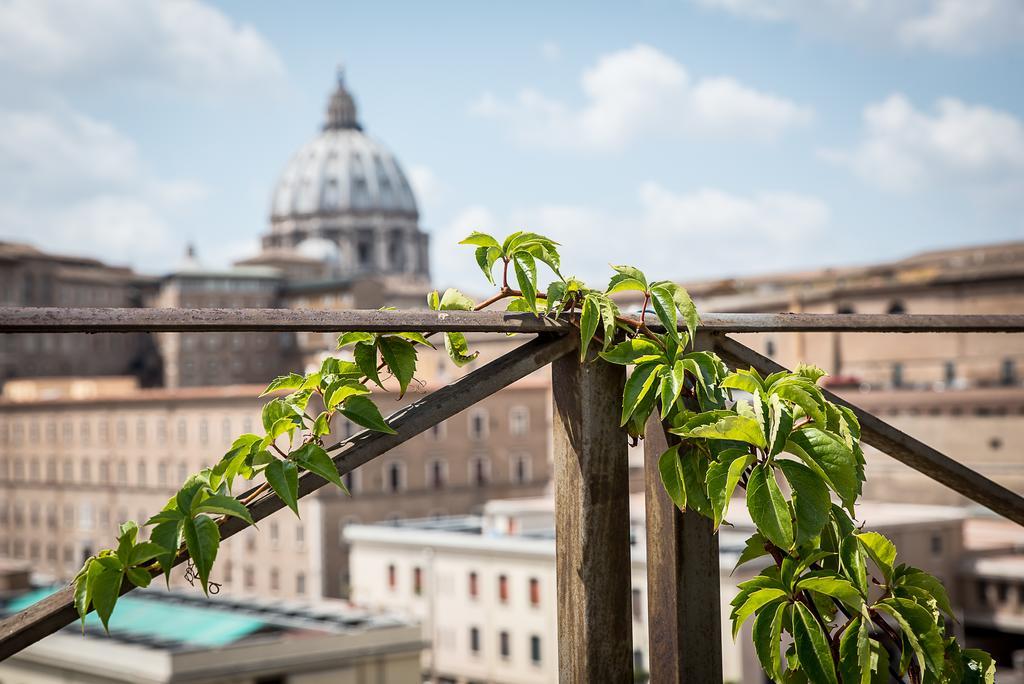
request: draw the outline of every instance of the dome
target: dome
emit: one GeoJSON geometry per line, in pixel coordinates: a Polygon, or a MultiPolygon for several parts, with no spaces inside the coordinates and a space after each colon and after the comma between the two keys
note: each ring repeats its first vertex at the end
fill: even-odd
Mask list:
{"type": "Polygon", "coordinates": [[[326,122],[320,135],[301,148],[291,159],[273,191],[271,213],[272,220],[313,215],[379,212],[417,217],[416,201],[405,175],[393,155],[381,144],[365,134],[358,122],[354,99],[345,87],[343,75],[339,73],[337,88],[329,102],[326,122]]]}

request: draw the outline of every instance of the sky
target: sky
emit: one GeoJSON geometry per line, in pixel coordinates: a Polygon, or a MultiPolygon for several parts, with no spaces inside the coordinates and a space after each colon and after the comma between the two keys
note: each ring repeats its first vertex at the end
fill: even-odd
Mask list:
{"type": "Polygon", "coordinates": [[[24,241],[50,251],[84,254],[156,274],[174,270],[191,241],[205,264],[217,267],[254,253],[267,226],[271,190],[292,153],[317,134],[341,63],[366,132],[393,150],[417,191],[423,228],[431,234],[434,282],[484,291],[469,249],[455,244],[473,229],[501,235],[519,229],[545,233],[562,243],[564,270],[602,285],[610,263],[633,263],[659,278],[683,280],[882,261],[936,248],[1024,239],[1024,3],[1014,0],[644,0],[627,3],[329,2],[286,3],[251,0],[0,0],[0,239],[24,241]]]}

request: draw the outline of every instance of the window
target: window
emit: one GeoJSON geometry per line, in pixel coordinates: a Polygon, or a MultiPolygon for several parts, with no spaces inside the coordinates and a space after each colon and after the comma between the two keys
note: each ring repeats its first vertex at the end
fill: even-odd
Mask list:
{"type": "Polygon", "coordinates": [[[306,590],[306,578],[304,572],[298,572],[296,576],[296,593],[301,595],[305,594],[306,590]]]}
{"type": "Polygon", "coordinates": [[[117,469],[117,484],[127,484],[128,476],[128,470],[127,463],[123,462],[118,462],[117,469]]]}
{"type": "Polygon", "coordinates": [[[136,422],[136,440],[139,445],[144,444],[146,440],[146,425],[144,420],[140,419],[136,422]]]}
{"type": "Polygon", "coordinates": [[[394,564],[389,564],[387,567],[388,585],[389,589],[393,591],[396,587],[396,569],[394,564]]]}
{"type": "Polygon", "coordinates": [[[893,300],[890,304],[887,310],[887,314],[906,314],[906,308],[904,304],[901,300],[893,300]]]}
{"type": "Polygon", "coordinates": [[[529,598],[531,606],[535,607],[540,605],[540,586],[538,578],[529,578],[529,598]]]}
{"type": "Polygon", "coordinates": [[[513,481],[520,484],[528,482],[529,478],[529,458],[525,455],[516,456],[512,461],[512,471],[511,476],[513,481]]]}
{"type": "Polygon", "coordinates": [[[402,464],[398,462],[392,462],[387,466],[386,473],[386,491],[393,492],[401,491],[404,487],[404,481],[402,469],[402,464]]]}
{"type": "Polygon", "coordinates": [[[147,467],[145,462],[139,462],[137,466],[137,484],[144,487],[147,483],[147,467]]]}
{"type": "Polygon", "coordinates": [[[632,588],[631,597],[632,613],[634,621],[642,621],[643,615],[642,595],[640,589],[636,587],[632,588]]]}
{"type": "Polygon", "coordinates": [[[110,482],[109,464],[105,461],[101,461],[98,466],[99,478],[99,482],[104,484],[110,482]]]}
{"type": "Polygon", "coordinates": [[[481,440],[486,438],[488,434],[488,415],[486,409],[480,407],[476,407],[469,412],[469,435],[471,439],[477,440],[481,440]]]}
{"type": "Polygon", "coordinates": [[[470,572],[468,578],[468,592],[470,597],[474,599],[478,597],[478,574],[475,572],[470,572]]]}
{"type": "Polygon", "coordinates": [[[893,387],[902,387],[903,383],[903,365],[900,363],[894,363],[892,366],[892,370],[891,383],[893,387]]]}
{"type": "Polygon", "coordinates": [[[180,443],[185,443],[187,440],[188,431],[187,428],[187,422],[183,419],[179,419],[177,427],[177,438],[180,443]]]}
{"type": "Polygon", "coordinates": [[[930,539],[930,545],[931,553],[936,556],[941,555],[943,548],[943,538],[941,534],[933,534],[930,539]]]}
{"type": "Polygon", "coordinates": [[[765,355],[771,357],[775,355],[776,349],[774,339],[768,338],[765,343],[765,355]]]}
{"type": "Polygon", "coordinates": [[[1017,381],[1017,374],[1014,360],[1008,358],[1003,360],[1001,366],[1000,383],[1005,386],[1015,385],[1017,381]]]}
{"type": "Polygon", "coordinates": [[[87,460],[83,460],[81,464],[81,478],[82,482],[87,483],[91,482],[92,475],[91,474],[91,463],[87,460]]]}
{"type": "Polygon", "coordinates": [[[271,547],[275,549],[277,548],[279,539],[279,527],[277,521],[272,521],[269,526],[269,538],[271,543],[271,547]]]}
{"type": "Polygon", "coordinates": [[[254,570],[252,566],[245,566],[243,572],[243,581],[245,588],[249,589],[253,588],[255,583],[255,579],[254,570]]]}
{"type": "Polygon", "coordinates": [[[296,547],[300,550],[304,549],[305,543],[305,529],[302,523],[298,523],[295,529],[295,535],[296,547]]]}
{"type": "Polygon", "coordinates": [[[503,574],[498,577],[498,597],[500,602],[504,603],[508,602],[508,579],[507,575],[503,574]]]}
{"type": "Polygon", "coordinates": [[[422,595],[422,568],[416,566],[413,570],[413,592],[418,596],[422,595]]]}
{"type": "Polygon", "coordinates": [[[532,635],[530,638],[530,650],[532,663],[537,664],[541,664],[541,641],[539,635],[532,635]]]}
{"type": "Polygon", "coordinates": [[[437,489],[442,489],[445,484],[445,463],[439,459],[434,459],[429,466],[428,478],[432,488],[437,489]]]}
{"type": "Polygon", "coordinates": [[[485,486],[488,481],[488,473],[487,462],[483,457],[478,457],[470,460],[470,464],[471,472],[470,476],[473,483],[478,486],[485,486]]]}
{"type": "Polygon", "coordinates": [[[633,655],[633,668],[635,673],[640,673],[644,672],[644,655],[642,650],[634,650],[633,655]]]}
{"type": "Polygon", "coordinates": [[[506,659],[510,657],[510,646],[509,633],[506,631],[501,631],[499,635],[499,650],[501,657],[506,659]]]}
{"type": "Polygon", "coordinates": [[[209,438],[209,434],[208,421],[205,419],[201,419],[199,427],[199,435],[200,443],[204,445],[208,443],[209,438]]]}
{"type": "Polygon", "coordinates": [[[168,481],[168,465],[165,461],[158,464],[158,484],[162,486],[166,486],[168,481]]]}
{"type": "Polygon", "coordinates": [[[837,306],[837,314],[852,314],[856,312],[852,304],[845,303],[837,306]]]}
{"type": "Polygon", "coordinates": [[[279,588],[279,572],[277,568],[272,568],[269,573],[270,589],[273,591],[277,591],[279,588]]]}
{"type": "Polygon", "coordinates": [[[354,494],[358,488],[358,473],[355,471],[351,471],[342,476],[342,480],[350,494],[354,494]]]}
{"type": "Polygon", "coordinates": [[[469,635],[470,651],[474,654],[478,654],[480,651],[480,631],[476,626],[470,628],[469,635]]]}
{"type": "Polygon", "coordinates": [[[524,435],[528,432],[529,426],[529,409],[525,406],[514,406],[510,409],[509,416],[509,432],[513,435],[524,435]]]}
{"type": "MultiPolygon", "coordinates": [[[[433,441],[442,441],[446,435],[446,422],[443,421],[436,424],[430,428],[429,433],[433,441]]],[[[448,367],[445,362],[445,367],[448,367]]]]}
{"type": "Polygon", "coordinates": [[[944,382],[947,386],[952,385],[956,382],[956,366],[954,362],[950,361],[946,361],[944,364],[944,382]]]}

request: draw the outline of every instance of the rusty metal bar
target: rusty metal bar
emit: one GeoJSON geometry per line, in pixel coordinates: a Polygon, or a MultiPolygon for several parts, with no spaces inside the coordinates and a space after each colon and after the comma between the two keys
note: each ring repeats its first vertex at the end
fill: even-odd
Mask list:
{"type": "Polygon", "coordinates": [[[567,684],[632,681],[632,644],[629,488],[626,433],[619,425],[621,399],[625,378],[625,368],[600,361],[581,364],[577,358],[566,355],[552,364],[553,424],[556,541],[557,608],[559,681],[567,684]]]}
{"type": "MultiPolygon", "coordinates": [[[[388,420],[397,433],[393,435],[366,431],[359,433],[349,440],[334,460],[341,474],[345,474],[464,410],[483,399],[574,350],[577,345],[575,336],[549,336],[545,335],[523,345],[393,414],[388,420]]],[[[68,585],[46,598],[0,622],[0,661],[75,621],[78,616],[73,602],[74,594],[73,585],[68,585]]],[[[250,507],[252,517],[256,523],[286,506],[282,500],[271,492],[255,500],[250,507]]],[[[323,486],[327,482],[307,471],[299,479],[299,497],[306,496],[323,486]]],[[[221,538],[227,538],[245,529],[247,524],[236,518],[227,518],[221,526],[221,538]]],[[[131,590],[132,586],[127,583],[122,587],[122,594],[131,590]]],[[[253,493],[254,489],[240,495],[241,500],[253,493]]],[[[625,613],[628,621],[628,605],[625,613]]]]}
{"type": "MultiPolygon", "coordinates": [[[[427,332],[495,332],[510,333],[569,332],[572,328],[568,321],[511,312],[335,310],[271,309],[64,308],[0,307],[0,333],[83,332],[219,332],[282,331],[343,332],[348,331],[391,332],[413,330],[427,332]]],[[[1024,315],[964,315],[744,313],[722,314],[709,313],[702,316],[701,329],[707,332],[727,333],[802,332],[897,332],[906,333],[993,332],[1024,333],[1024,315]]],[[[655,318],[647,317],[650,328],[662,329],[655,318]]]]}
{"type": "MultiPolygon", "coordinates": [[[[823,390],[828,400],[851,408],[860,422],[862,441],[1002,516],[1024,526],[1024,498],[1010,490],[989,479],[829,391],[823,390]]],[[[715,336],[715,350],[729,362],[752,367],[762,373],[768,374],[786,369],[777,363],[736,341],[723,336],[715,336]]]]}

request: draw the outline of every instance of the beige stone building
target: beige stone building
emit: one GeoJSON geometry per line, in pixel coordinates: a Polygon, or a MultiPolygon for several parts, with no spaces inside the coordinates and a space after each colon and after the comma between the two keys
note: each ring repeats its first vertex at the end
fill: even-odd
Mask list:
{"type": "MultiPolygon", "coordinates": [[[[74,575],[85,557],[113,543],[119,522],[129,519],[144,520],[159,510],[189,474],[215,463],[239,434],[261,430],[262,385],[235,385],[222,388],[128,389],[119,380],[108,393],[96,387],[84,397],[23,394],[24,401],[0,400],[0,556],[30,561],[39,577],[65,581],[74,575]]],[[[262,531],[249,530],[223,544],[214,578],[230,592],[283,597],[345,596],[348,590],[347,547],[341,532],[346,523],[469,513],[494,497],[532,496],[542,492],[550,477],[548,383],[539,374],[521,381],[359,469],[347,478],[352,498],[327,488],[303,502],[301,520],[284,510],[262,525],[262,531]]],[[[385,413],[390,413],[436,386],[429,384],[412,390],[401,402],[385,391],[374,396],[385,413]]],[[[334,432],[340,438],[354,434],[353,426],[339,417],[334,432]]]]}

